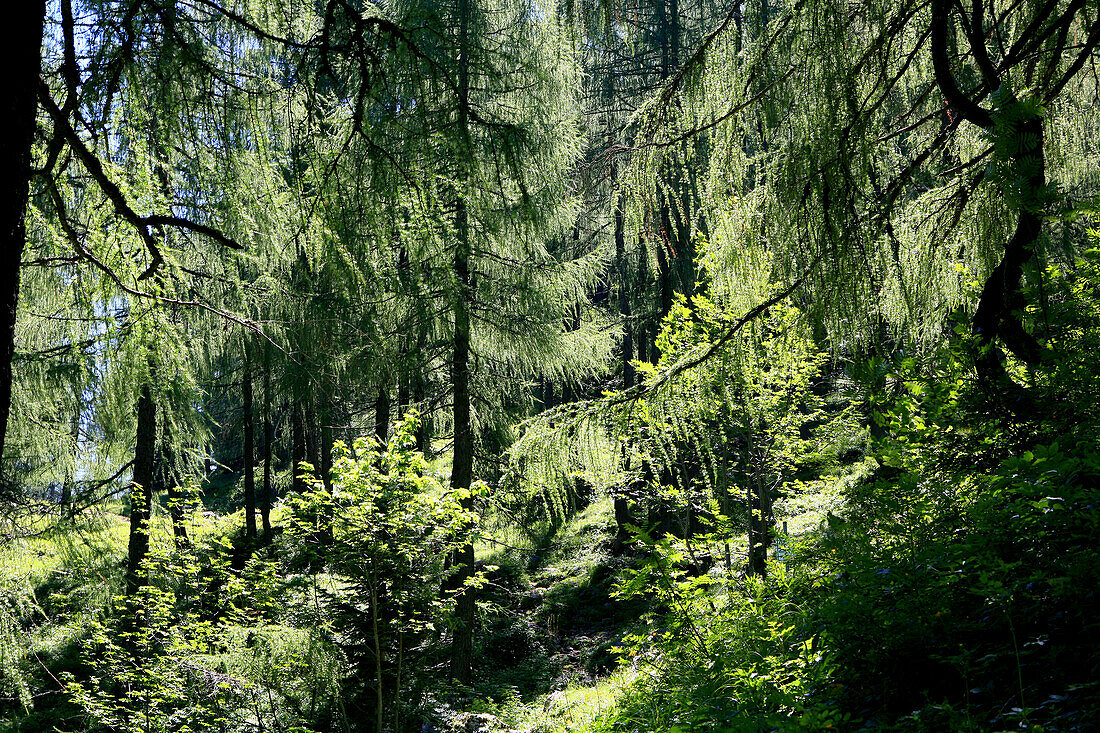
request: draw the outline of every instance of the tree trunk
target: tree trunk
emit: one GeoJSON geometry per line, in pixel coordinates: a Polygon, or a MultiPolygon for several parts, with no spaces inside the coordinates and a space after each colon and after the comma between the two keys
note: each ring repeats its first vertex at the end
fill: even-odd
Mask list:
{"type": "Polygon", "coordinates": [[[246,342],[242,351],[242,407],[244,467],[244,490],[246,543],[250,549],[255,543],[257,538],[255,481],[254,470],[255,459],[254,422],[254,407],[251,358],[250,348],[246,342]]]}
{"type": "Polygon", "coordinates": [[[332,453],[334,442],[332,426],[333,418],[331,407],[328,401],[323,399],[317,412],[315,412],[313,422],[317,425],[315,450],[317,454],[313,464],[320,471],[322,482],[328,492],[332,493],[332,453]]]}
{"type": "Polygon", "coordinates": [[[292,490],[299,495],[305,491],[305,483],[300,474],[299,464],[306,459],[306,446],[305,431],[303,423],[303,414],[304,410],[300,400],[296,400],[290,405],[291,421],[291,454],[292,490]]]}
{"type": "Polygon", "coordinates": [[[132,483],[130,487],[130,525],[126,582],[126,595],[132,596],[149,581],[143,565],[149,553],[149,528],[153,491],[156,442],[156,409],[150,385],[147,381],[141,387],[137,402],[136,444],[132,483]]]}
{"type": "Polygon", "coordinates": [[[613,504],[614,516],[616,527],[616,533],[612,549],[612,554],[617,556],[625,550],[630,540],[630,535],[627,525],[634,524],[628,498],[620,493],[614,496],[613,504]]]}
{"type": "MultiPolygon", "coordinates": [[[[627,267],[625,251],[625,224],[621,196],[617,195],[614,213],[614,237],[616,252],[616,261],[619,278],[618,306],[623,325],[623,337],[621,346],[624,389],[632,387],[635,381],[633,362],[633,328],[628,288],[627,267]]],[[[616,178],[617,170],[613,165],[611,177],[616,178]]]]}
{"type": "Polygon", "coordinates": [[[413,400],[421,411],[419,425],[415,434],[416,451],[427,455],[431,446],[432,434],[432,412],[425,404],[424,380],[419,370],[414,378],[413,400]]]}
{"type": "Polygon", "coordinates": [[[320,472],[323,483],[328,489],[328,478],[323,466],[324,456],[323,446],[324,440],[321,425],[323,421],[319,419],[318,408],[315,396],[311,394],[305,404],[304,421],[307,459],[312,465],[315,472],[320,472]]]}
{"type": "MultiPolygon", "coordinates": [[[[410,397],[409,380],[408,375],[402,374],[398,381],[397,409],[399,418],[404,418],[408,411],[410,397]]],[[[407,357],[402,358],[402,364],[406,365],[408,361],[407,357]]]]}
{"type": "Polygon", "coordinates": [[[388,432],[389,427],[391,406],[389,392],[386,386],[383,384],[378,386],[378,391],[375,403],[375,434],[383,447],[387,444],[389,435],[388,432]]]}
{"type": "MultiPolygon", "coordinates": [[[[469,350],[470,326],[467,301],[469,284],[468,249],[460,244],[460,253],[454,262],[461,290],[455,300],[455,328],[452,359],[454,438],[453,458],[450,485],[452,489],[469,489],[472,483],[473,439],[470,412],[469,373],[469,350]]],[[[470,542],[455,551],[453,560],[454,574],[452,581],[459,591],[456,601],[456,622],[451,655],[451,673],[456,681],[465,684],[470,683],[472,671],[472,648],[474,613],[474,599],[472,589],[463,589],[466,579],[472,576],[474,568],[474,548],[470,542]]],[[[459,214],[460,232],[465,230],[465,207],[461,205],[459,214]]],[[[473,508],[472,496],[461,500],[462,508],[467,511],[473,508]]]]}
{"type": "MultiPolygon", "coordinates": [[[[327,398],[323,398],[319,407],[319,414],[318,449],[320,453],[318,467],[321,474],[322,483],[329,496],[333,495],[332,471],[333,463],[333,413],[332,406],[327,398]]],[[[332,546],[334,539],[333,527],[334,513],[330,505],[320,519],[320,527],[317,540],[319,545],[323,547],[332,546]]]]}
{"type": "Polygon", "coordinates": [[[748,569],[750,574],[765,578],[766,572],[766,558],[767,546],[764,514],[760,495],[755,486],[757,482],[754,478],[750,477],[746,487],[748,509],[749,513],[748,530],[748,569]]]}
{"type": "Polygon", "coordinates": [[[174,545],[180,553],[191,548],[186,525],[187,505],[190,498],[179,486],[179,477],[176,472],[172,433],[167,419],[162,416],[163,427],[160,432],[159,445],[154,470],[156,481],[152,491],[167,490],[169,512],[173,531],[174,545]]]}
{"type": "MultiPolygon", "coordinates": [[[[657,250],[658,282],[659,301],[656,319],[653,324],[654,336],[651,342],[653,364],[659,361],[660,353],[656,343],[656,335],[660,332],[661,322],[670,312],[676,287],[676,273],[679,268],[679,259],[690,255],[680,223],[687,211],[674,211],[673,196],[679,196],[680,184],[679,177],[673,166],[665,163],[661,172],[664,188],[659,197],[659,226],[657,250]]],[[[661,65],[659,71],[662,82],[676,73],[679,66],[680,46],[680,24],[678,0],[668,0],[668,8],[663,0],[659,0],[657,7],[657,25],[661,47],[661,65]]]]}
{"type": "Polygon", "coordinates": [[[769,457],[767,452],[754,445],[750,436],[748,450],[749,471],[747,476],[749,519],[749,548],[748,559],[749,573],[765,578],[767,569],[767,552],[772,543],[771,539],[774,522],[774,512],[770,490],[767,483],[767,464],[769,457]]]}
{"type": "Polygon", "coordinates": [[[260,507],[264,542],[271,542],[270,512],[274,497],[273,474],[273,429],[271,413],[271,375],[270,350],[265,343],[263,358],[263,415],[264,437],[263,472],[263,486],[260,507]]]}
{"type": "Polygon", "coordinates": [[[32,168],[32,147],[36,122],[40,59],[45,13],[45,0],[34,0],[10,6],[4,16],[10,24],[0,56],[0,68],[5,69],[6,89],[0,96],[0,111],[10,130],[0,137],[0,235],[0,361],[0,459],[3,458],[12,391],[15,330],[22,254],[26,243],[25,215],[32,168]]]}
{"type": "Polygon", "coordinates": [[[1015,134],[1019,137],[1021,151],[1015,158],[1016,167],[1021,172],[1020,183],[1021,210],[1015,231],[1006,245],[1002,260],[991,273],[984,284],[972,322],[972,326],[982,352],[978,360],[978,373],[994,391],[1012,385],[994,343],[998,336],[1007,348],[1024,363],[1035,364],[1040,360],[1041,347],[1036,339],[1025,330],[1017,313],[1024,306],[1021,285],[1024,269],[1034,256],[1036,244],[1042,232],[1041,194],[1045,187],[1044,130],[1041,118],[1035,117],[1020,124],[1015,134]]]}
{"type": "MultiPolygon", "coordinates": [[[[469,390],[470,320],[470,307],[473,297],[469,264],[471,247],[464,186],[458,185],[455,215],[456,242],[454,266],[458,289],[454,299],[454,331],[452,347],[453,417],[454,431],[453,458],[450,482],[451,489],[469,489],[472,483],[473,455],[473,437],[470,412],[471,398],[469,390]]],[[[467,684],[472,680],[473,630],[475,615],[475,602],[472,588],[465,587],[465,581],[474,574],[474,546],[468,542],[454,552],[452,582],[458,591],[455,610],[456,622],[451,651],[451,675],[458,683],[467,684]]],[[[459,2],[459,25],[458,92],[462,132],[468,140],[468,96],[470,83],[467,46],[468,14],[467,0],[459,2]]],[[[460,503],[465,511],[473,508],[473,497],[467,497],[460,503]]],[[[464,168],[460,179],[469,177],[464,168]]]]}
{"type": "MultiPolygon", "coordinates": [[[[1011,200],[1018,191],[1020,214],[1015,231],[1007,243],[1001,261],[986,279],[972,322],[979,352],[976,361],[979,377],[993,395],[1011,398],[1004,401],[1014,410],[1027,409],[1029,402],[1004,368],[1002,356],[995,343],[998,336],[1009,350],[1025,363],[1034,364],[1039,361],[1042,349],[1037,340],[1023,328],[1020,318],[1015,314],[1022,306],[1021,282],[1025,266],[1032,260],[1042,229],[1043,193],[1046,187],[1044,145],[1044,128],[1041,116],[1025,113],[1017,124],[999,127],[991,110],[986,109],[960,89],[951,69],[950,43],[953,5],[946,0],[932,0],[930,33],[931,53],[936,84],[953,113],[997,137],[1009,136],[1013,138],[1007,148],[1016,151],[1011,155],[1017,177],[1006,188],[1006,198],[1011,200]]],[[[999,71],[987,64],[982,70],[986,86],[992,90],[1000,85],[999,71]]],[[[988,59],[989,53],[980,32],[970,39],[979,44],[971,49],[975,59],[988,59]]],[[[1018,100],[1014,98],[1002,105],[1001,115],[1021,111],[1018,100]]]]}
{"type": "Polygon", "coordinates": [[[80,424],[83,402],[81,395],[82,387],[77,379],[74,379],[74,397],[76,404],[70,419],[70,437],[72,441],[74,456],[73,470],[67,474],[63,483],[59,509],[62,518],[69,518],[73,512],[73,498],[76,480],[76,472],[80,453],[79,446],[80,424]]]}

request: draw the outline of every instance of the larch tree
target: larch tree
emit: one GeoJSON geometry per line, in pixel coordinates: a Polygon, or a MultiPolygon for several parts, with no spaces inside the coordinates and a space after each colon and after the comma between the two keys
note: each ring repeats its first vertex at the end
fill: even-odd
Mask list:
{"type": "MultiPolygon", "coordinates": [[[[12,360],[14,355],[17,308],[22,259],[26,243],[26,227],[25,218],[29,189],[34,167],[32,151],[37,117],[40,58],[45,18],[45,0],[29,3],[21,3],[11,14],[13,41],[3,47],[4,68],[9,69],[2,94],[4,117],[12,126],[11,132],[0,141],[0,170],[5,171],[0,214],[0,249],[4,257],[0,277],[0,460],[3,456],[12,394],[12,360]]],[[[4,466],[0,462],[0,478],[4,466]]]]}
{"type": "MultiPolygon", "coordinates": [[[[345,23],[339,34],[333,29],[328,65],[346,102],[331,122],[347,131],[347,155],[370,161],[373,169],[354,201],[383,205],[356,227],[358,240],[388,253],[395,302],[406,303],[406,338],[428,348],[429,359],[445,368],[450,380],[438,381],[450,406],[451,489],[465,493],[473,489],[480,437],[516,401],[529,400],[529,381],[544,376],[568,381],[603,367],[608,345],[602,319],[582,306],[604,263],[596,251],[565,260],[554,256],[551,241],[569,235],[576,212],[568,178],[579,152],[577,68],[553,9],[530,3],[456,1],[440,3],[395,2],[384,5],[384,17],[366,18],[336,2],[345,23]],[[372,55],[364,45],[378,33],[392,40],[385,54],[372,55]],[[582,308],[581,328],[573,328],[578,306],[582,308]]],[[[469,682],[473,647],[473,541],[455,553],[451,586],[458,600],[451,666],[456,680],[469,682]]],[[[465,508],[473,507],[473,494],[466,494],[465,508]]]]}
{"type": "Polygon", "coordinates": [[[1055,241],[1077,226],[1060,215],[1096,192],[1097,181],[1085,161],[1095,160],[1095,116],[1083,112],[1096,90],[1091,74],[1100,37],[1100,14],[1085,2],[1004,3],[988,0],[961,2],[863,3],[840,10],[828,3],[759,1],[732,9],[652,102],[653,135],[637,167],[639,186],[654,191],[653,176],[675,143],[707,131],[715,142],[708,169],[703,209],[717,225],[734,215],[734,228],[726,226],[725,272],[748,272],[761,266],[762,251],[777,284],[798,283],[804,305],[836,345],[859,343],[885,328],[922,342],[940,333],[947,313],[969,312],[980,374],[994,393],[1007,385],[1001,348],[1023,363],[1038,364],[1041,340],[1021,326],[1022,278],[1044,258],[1056,255],[1055,241]]]}

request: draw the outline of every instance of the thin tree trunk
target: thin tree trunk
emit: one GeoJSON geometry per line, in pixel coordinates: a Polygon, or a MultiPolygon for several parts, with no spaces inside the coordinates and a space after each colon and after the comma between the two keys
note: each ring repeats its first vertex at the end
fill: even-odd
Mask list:
{"type": "MultiPolygon", "coordinates": [[[[658,309],[653,327],[655,336],[659,331],[661,322],[670,312],[673,300],[676,263],[682,243],[678,241],[677,231],[674,225],[671,198],[676,188],[676,181],[668,163],[662,166],[661,176],[665,189],[660,195],[658,240],[656,253],[658,286],[658,309]]],[[[667,8],[665,0],[658,0],[656,22],[661,53],[660,78],[664,81],[676,72],[679,61],[679,24],[677,0],[670,0],[667,8]]],[[[658,363],[660,355],[655,337],[651,341],[653,363],[658,363]]]]}
{"type": "Polygon", "coordinates": [[[418,371],[414,379],[413,400],[422,411],[420,417],[419,426],[416,431],[415,438],[416,451],[428,455],[432,438],[432,417],[431,410],[425,407],[424,378],[418,371]]]}
{"type": "Polygon", "coordinates": [[[62,493],[60,499],[60,515],[64,518],[70,517],[72,513],[73,496],[75,487],[75,477],[79,455],[79,437],[80,421],[83,403],[81,396],[81,387],[78,380],[74,378],[74,398],[76,402],[70,421],[70,437],[72,441],[74,453],[74,462],[73,469],[66,476],[62,486],[62,493]]]}
{"type": "Polygon", "coordinates": [[[292,402],[290,406],[291,420],[291,454],[292,490],[299,495],[305,491],[305,483],[300,474],[299,464],[306,459],[306,446],[305,431],[303,421],[303,407],[300,399],[292,402]]]}
{"type": "Polygon", "coordinates": [[[750,441],[749,454],[749,474],[747,482],[748,500],[750,514],[749,523],[749,548],[748,557],[749,573],[765,578],[767,569],[767,551],[771,543],[771,527],[774,520],[770,494],[766,481],[766,457],[750,441]]]}
{"type": "MultiPolygon", "coordinates": [[[[623,336],[621,348],[622,353],[623,385],[625,389],[633,386],[635,381],[633,362],[634,357],[633,348],[633,328],[628,288],[627,269],[625,250],[625,224],[621,196],[616,196],[616,202],[614,214],[614,236],[616,252],[616,261],[619,277],[618,307],[623,324],[623,336]]],[[[612,177],[616,176],[617,170],[613,166],[612,177]]]]}
{"type": "Polygon", "coordinates": [[[167,489],[169,511],[173,532],[174,544],[177,550],[183,552],[191,548],[186,524],[187,504],[190,497],[179,487],[179,478],[175,469],[175,459],[171,429],[167,419],[162,416],[163,427],[160,432],[160,441],[154,470],[157,480],[153,491],[167,489]]]}
{"type": "MultiPolygon", "coordinates": [[[[70,418],[70,438],[72,442],[73,460],[72,471],[66,476],[62,489],[62,495],[60,501],[60,515],[64,518],[72,517],[74,495],[76,488],[76,474],[78,469],[80,456],[80,431],[82,415],[84,407],[84,370],[82,361],[77,357],[76,367],[73,371],[71,386],[74,405],[70,418]]],[[[72,284],[74,299],[79,300],[82,284],[81,272],[77,270],[74,274],[72,284]]]]}
{"type": "MultiPolygon", "coordinates": [[[[319,465],[323,486],[330,497],[333,492],[332,474],[333,460],[333,412],[331,404],[327,398],[321,398],[320,411],[320,423],[318,439],[319,443],[318,448],[320,452],[319,465]]],[[[318,544],[323,547],[331,546],[334,540],[333,527],[334,516],[331,505],[320,519],[321,526],[318,537],[318,544]]]]}
{"type": "MultiPolygon", "coordinates": [[[[454,430],[453,457],[450,485],[452,489],[469,489],[473,479],[473,438],[470,410],[471,398],[469,388],[470,376],[469,365],[471,324],[469,309],[473,297],[469,264],[471,251],[468,216],[463,191],[459,191],[456,204],[455,224],[457,237],[454,266],[458,287],[454,300],[454,332],[452,346],[453,417],[454,430]]],[[[455,551],[453,560],[454,574],[452,581],[458,592],[456,600],[456,622],[451,651],[451,675],[458,683],[467,684],[472,680],[473,633],[475,606],[473,590],[464,584],[474,573],[474,549],[472,543],[467,542],[455,551]]],[[[467,112],[470,80],[467,49],[468,13],[468,0],[459,2],[459,27],[458,36],[460,40],[458,89],[461,131],[466,134],[469,123],[467,112]]],[[[473,497],[466,497],[461,503],[463,510],[473,509],[473,497]]]]}
{"type": "Polygon", "coordinates": [[[313,464],[320,470],[322,482],[327,490],[331,493],[332,489],[332,451],[334,442],[332,426],[333,420],[332,411],[328,401],[323,399],[319,407],[319,411],[315,413],[314,421],[317,425],[316,438],[316,458],[313,464]]]}
{"type": "Polygon", "coordinates": [[[263,415],[264,437],[263,472],[263,486],[260,507],[264,542],[271,542],[270,512],[274,497],[273,474],[273,430],[271,412],[271,375],[270,350],[265,343],[263,357],[263,415]]]}
{"type": "Polygon", "coordinates": [[[15,331],[22,254],[26,243],[25,215],[32,169],[32,147],[35,129],[45,7],[44,0],[34,0],[9,6],[5,14],[9,27],[0,55],[0,65],[8,80],[0,97],[0,113],[9,127],[9,132],[0,136],[0,234],[0,360],[0,460],[3,457],[12,392],[15,331]]]}
{"type": "Polygon", "coordinates": [[[386,385],[382,384],[378,386],[378,391],[375,403],[375,435],[384,447],[388,442],[391,404],[389,392],[386,385]]]}
{"type": "Polygon", "coordinates": [[[746,498],[749,512],[748,531],[748,569],[750,574],[760,577],[764,577],[766,573],[766,546],[764,540],[764,527],[763,514],[758,493],[755,489],[755,479],[751,476],[746,487],[746,498]]]}
{"type": "Polygon", "coordinates": [[[380,637],[377,580],[372,577],[370,587],[370,600],[373,640],[375,655],[375,674],[377,683],[376,694],[376,723],[379,733],[383,732],[384,714],[384,695],[383,652],[380,637]]]}
{"type": "MultiPolygon", "coordinates": [[[[410,397],[409,381],[407,375],[401,375],[398,382],[398,391],[397,402],[398,416],[403,419],[408,410],[410,397]]],[[[406,364],[408,359],[402,358],[402,364],[406,364]]]]}
{"type": "Polygon", "coordinates": [[[629,499],[621,494],[616,494],[613,501],[614,518],[616,525],[616,534],[613,542],[612,555],[620,555],[627,547],[630,539],[630,533],[626,526],[634,523],[630,508],[629,499]]]}
{"type": "Polygon", "coordinates": [[[132,596],[149,581],[143,565],[149,553],[149,529],[153,491],[156,442],[156,409],[150,385],[147,381],[141,387],[137,402],[136,444],[132,484],[130,488],[130,525],[126,582],[126,595],[132,596]]]}
{"type": "Polygon", "coordinates": [[[304,424],[305,428],[307,459],[312,465],[315,471],[320,471],[323,483],[328,489],[328,478],[323,464],[324,460],[324,454],[323,447],[324,439],[321,426],[323,420],[319,418],[318,409],[315,396],[311,395],[306,403],[304,424]]]}
{"type": "Polygon", "coordinates": [[[254,406],[252,376],[251,350],[246,342],[242,350],[242,405],[244,468],[244,492],[246,539],[249,550],[255,544],[257,537],[255,479],[254,473],[255,455],[254,424],[254,406]]]}

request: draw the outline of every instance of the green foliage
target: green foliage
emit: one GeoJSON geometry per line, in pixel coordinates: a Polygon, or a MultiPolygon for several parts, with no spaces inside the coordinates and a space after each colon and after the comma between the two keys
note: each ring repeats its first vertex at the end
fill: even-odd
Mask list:
{"type": "Polygon", "coordinates": [[[1081,362],[1052,355],[1033,394],[1051,408],[1035,411],[1035,419],[1001,414],[992,419],[980,408],[988,403],[966,367],[961,345],[917,366],[915,360],[902,361],[895,378],[900,389],[878,412],[889,433],[874,449],[883,467],[851,491],[846,515],[832,519],[807,558],[821,572],[816,587],[807,597],[814,610],[810,627],[827,631],[849,693],[843,703],[883,725],[895,724],[906,730],[959,729],[976,730],[1021,724],[1072,728],[1081,711],[1096,703],[1091,675],[1098,662],[1094,649],[1070,641],[1097,633],[1095,584],[1086,580],[1100,569],[1100,559],[1089,544],[1100,527],[1096,425],[1086,404],[1079,412],[1063,409],[1081,375],[1081,362]],[[870,679],[878,681],[872,693],[856,694],[870,679]]]}
{"type": "MultiPolygon", "coordinates": [[[[377,719],[379,726],[408,717],[431,686],[428,670],[437,660],[449,621],[450,599],[439,596],[451,552],[467,541],[466,534],[477,522],[477,516],[461,507],[470,490],[448,491],[427,470],[423,455],[415,450],[416,414],[411,412],[399,426],[389,444],[383,448],[365,439],[356,440],[350,449],[338,444],[329,484],[312,477],[307,493],[289,498],[291,510],[287,533],[296,547],[326,564],[339,578],[339,587],[323,593],[324,623],[330,627],[352,663],[351,699],[367,719],[377,719]]],[[[481,583],[477,575],[470,582],[481,583]]]]}
{"type": "MultiPolygon", "coordinates": [[[[226,723],[244,683],[195,663],[196,656],[208,648],[213,630],[212,623],[199,620],[193,611],[178,607],[173,591],[156,583],[143,586],[134,598],[119,599],[118,611],[110,621],[95,621],[84,644],[84,663],[92,672],[88,678],[78,678],[70,672],[63,677],[67,694],[84,712],[89,730],[105,729],[135,733],[203,731],[226,723]]],[[[162,578],[179,582],[192,574],[194,569],[161,556],[149,555],[148,570],[162,578]]]]}
{"type": "Polygon", "coordinates": [[[643,672],[613,712],[591,726],[591,731],[708,731],[813,730],[842,729],[851,723],[850,715],[840,712],[833,697],[836,658],[819,636],[805,636],[806,609],[795,602],[799,581],[776,565],[766,580],[749,578],[744,581],[693,571],[693,558],[706,548],[715,551],[728,537],[727,530],[689,542],[665,537],[656,541],[644,534],[639,536],[649,551],[638,570],[627,573],[618,591],[625,596],[651,595],[663,613],[651,616],[645,630],[628,637],[623,659],[643,672]]]}
{"type": "MultiPolygon", "coordinates": [[[[284,614],[289,595],[271,563],[258,557],[239,572],[217,558],[223,547],[214,537],[213,546],[169,554],[156,549],[168,540],[162,537],[146,562],[151,582],[132,597],[118,597],[98,615],[86,617],[78,641],[78,663],[57,674],[67,698],[80,712],[80,730],[142,731],[246,731],[257,723],[303,733],[326,726],[334,716],[341,691],[339,681],[346,671],[345,657],[319,627],[296,628],[271,621],[271,617],[284,614]]],[[[68,730],[71,723],[64,722],[59,729],[68,730]]]]}
{"type": "Polygon", "coordinates": [[[40,610],[26,588],[20,588],[6,582],[0,588],[0,692],[5,698],[16,701],[23,710],[29,709],[32,704],[29,678],[32,671],[25,639],[21,627],[40,610]]]}
{"type": "MultiPolygon", "coordinates": [[[[279,475],[305,457],[324,474],[299,483],[264,546],[210,525],[175,556],[155,549],[146,569],[152,581],[131,598],[118,599],[123,524],[115,516],[86,534],[81,519],[54,527],[54,548],[22,544],[0,587],[0,708],[38,727],[147,731],[370,728],[397,733],[426,720],[460,722],[443,675],[446,643],[475,628],[470,615],[453,619],[456,548],[502,544],[471,511],[491,504],[512,554],[461,582],[481,589],[483,704],[515,708],[551,684],[607,671],[607,650],[644,607],[651,612],[624,645],[621,694],[595,730],[649,730],[1082,728],[1100,704],[1095,647],[1100,414],[1097,404],[1100,252],[1079,249],[1098,178],[1095,8],[1085,2],[975,2],[972,18],[947,0],[746,0],[721,9],[711,2],[574,3],[574,33],[550,3],[507,0],[137,2],[50,2],[38,97],[43,106],[18,312],[14,400],[2,478],[42,501],[33,511],[64,515],[117,493],[130,462],[155,468],[160,491],[216,456],[227,486],[242,460],[239,392],[243,368],[264,378],[262,440],[279,475]],[[987,274],[1011,260],[995,340],[1020,318],[1045,349],[1033,364],[1005,357],[1020,400],[992,399],[965,322],[987,274]],[[425,424],[451,431],[454,491],[429,471],[420,451],[433,443],[410,417],[386,446],[358,440],[329,463],[334,436],[388,430],[391,404],[425,410],[425,424]],[[156,405],[156,456],[134,456],[135,402],[146,391],[156,405]],[[567,404],[534,419],[514,445],[513,426],[544,404],[608,389],[601,404],[567,404]],[[782,563],[766,563],[776,521],[802,506],[798,537],[782,536],[782,563]],[[646,352],[621,375],[607,375],[612,330],[622,327],[624,353],[646,352]],[[957,103],[948,80],[988,110],[986,123],[957,103]],[[471,473],[499,481],[487,502],[471,473]]],[[[48,525],[4,505],[4,533],[36,533],[48,525]]]]}

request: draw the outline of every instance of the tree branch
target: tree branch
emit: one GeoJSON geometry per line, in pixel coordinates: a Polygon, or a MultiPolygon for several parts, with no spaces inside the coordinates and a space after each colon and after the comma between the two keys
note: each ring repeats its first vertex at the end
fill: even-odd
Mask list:
{"type": "Polygon", "coordinates": [[[40,78],[40,102],[54,122],[55,129],[64,136],[86,170],[110,201],[116,213],[133,227],[142,240],[150,254],[151,260],[144,272],[139,276],[139,280],[150,278],[163,263],[163,256],[150,229],[169,226],[202,234],[230,249],[241,250],[242,246],[234,240],[213,228],[179,216],[154,214],[143,216],[134,211],[119,187],[107,174],[100,160],[87,146],[69,122],[68,117],[53,99],[48,84],[40,78]]]}
{"type": "Polygon", "coordinates": [[[948,103],[961,117],[980,127],[989,129],[993,124],[991,112],[980,106],[960,90],[952,72],[947,52],[950,16],[946,0],[932,0],[931,51],[936,82],[948,103]]]}

